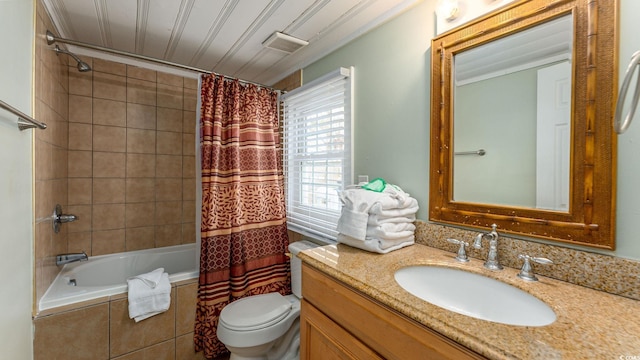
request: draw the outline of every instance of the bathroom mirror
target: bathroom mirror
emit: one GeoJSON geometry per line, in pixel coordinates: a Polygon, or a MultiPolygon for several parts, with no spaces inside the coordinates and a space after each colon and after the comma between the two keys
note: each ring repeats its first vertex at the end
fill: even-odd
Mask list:
{"type": "Polygon", "coordinates": [[[488,229],[494,222],[502,232],[614,250],[616,137],[612,129],[613,107],[617,85],[617,1],[529,0],[518,1],[436,37],[432,42],[430,206],[430,221],[488,229]]]}

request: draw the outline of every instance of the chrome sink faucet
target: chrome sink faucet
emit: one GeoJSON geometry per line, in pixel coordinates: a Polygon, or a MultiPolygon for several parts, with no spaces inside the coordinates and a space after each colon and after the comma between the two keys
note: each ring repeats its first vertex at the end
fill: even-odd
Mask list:
{"type": "Polygon", "coordinates": [[[482,238],[489,238],[489,250],[488,254],[487,259],[484,264],[484,267],[491,270],[500,270],[504,268],[500,264],[498,258],[498,242],[499,236],[497,232],[497,225],[492,223],[492,230],[487,233],[479,233],[476,237],[473,244],[474,248],[478,249],[482,249],[482,238]]]}
{"type": "Polygon", "coordinates": [[[56,265],[60,266],[69,263],[79,261],[84,261],[88,260],[88,255],[84,251],[81,253],[77,253],[61,254],[56,256],[56,265]]]}

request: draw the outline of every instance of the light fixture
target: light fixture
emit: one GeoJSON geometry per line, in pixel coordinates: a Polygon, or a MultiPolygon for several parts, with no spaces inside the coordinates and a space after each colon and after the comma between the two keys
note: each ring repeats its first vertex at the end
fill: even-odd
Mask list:
{"type": "Polygon", "coordinates": [[[452,21],[457,18],[459,10],[458,0],[439,0],[436,6],[436,12],[438,16],[448,21],[452,21]]]}
{"type": "Polygon", "coordinates": [[[292,53],[305,46],[310,42],[276,31],[268,38],[262,43],[264,47],[281,51],[288,53],[292,53]]]}

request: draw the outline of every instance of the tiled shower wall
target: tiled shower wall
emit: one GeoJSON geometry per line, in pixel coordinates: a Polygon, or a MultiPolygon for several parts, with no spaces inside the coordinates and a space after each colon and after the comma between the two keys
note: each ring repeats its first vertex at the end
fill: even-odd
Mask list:
{"type": "MultiPolygon", "coordinates": [[[[67,180],[68,132],[68,68],[66,56],[57,56],[42,36],[36,36],[35,49],[35,106],[34,117],[48,125],[46,130],[34,130],[35,138],[34,152],[35,200],[35,218],[34,245],[35,263],[34,280],[37,299],[39,299],[57,274],[58,270],[54,261],[55,254],[67,252],[67,228],[63,227],[59,233],[54,233],[51,218],[55,205],[59,204],[66,209],[68,184],[67,180]]],[[[51,22],[42,5],[37,1],[36,10],[36,34],[44,34],[47,29],[53,29],[51,22]]]]}
{"type": "Polygon", "coordinates": [[[195,242],[195,134],[197,94],[197,80],[144,69],[119,63],[89,58],[84,58],[93,68],[92,72],[79,73],[75,62],[65,55],[57,56],[41,34],[55,29],[41,2],[37,1],[35,64],[35,117],[48,125],[48,129],[35,131],[34,169],[35,181],[35,299],[37,303],[60,270],[55,264],[55,254],[84,251],[92,256],[195,242]],[[79,215],[79,221],[62,225],[59,233],[54,233],[51,216],[56,204],[61,204],[64,213],[79,215]]]}
{"type": "Polygon", "coordinates": [[[68,205],[66,211],[79,216],[80,220],[68,224],[68,236],[69,252],[85,251],[92,256],[195,242],[195,135],[197,92],[197,80],[163,73],[99,59],[87,59],[94,71],[81,73],[73,66],[69,66],[69,142],[68,165],[68,205]]]}

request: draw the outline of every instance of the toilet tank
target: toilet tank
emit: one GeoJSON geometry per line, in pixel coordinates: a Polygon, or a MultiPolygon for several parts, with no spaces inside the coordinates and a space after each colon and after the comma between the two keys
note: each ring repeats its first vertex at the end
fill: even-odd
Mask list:
{"type": "Polygon", "coordinates": [[[322,246],[303,239],[302,241],[299,241],[291,243],[288,248],[292,255],[291,260],[291,285],[293,294],[299,298],[302,298],[301,287],[301,260],[297,256],[299,252],[308,249],[320,246],[322,246]]]}

